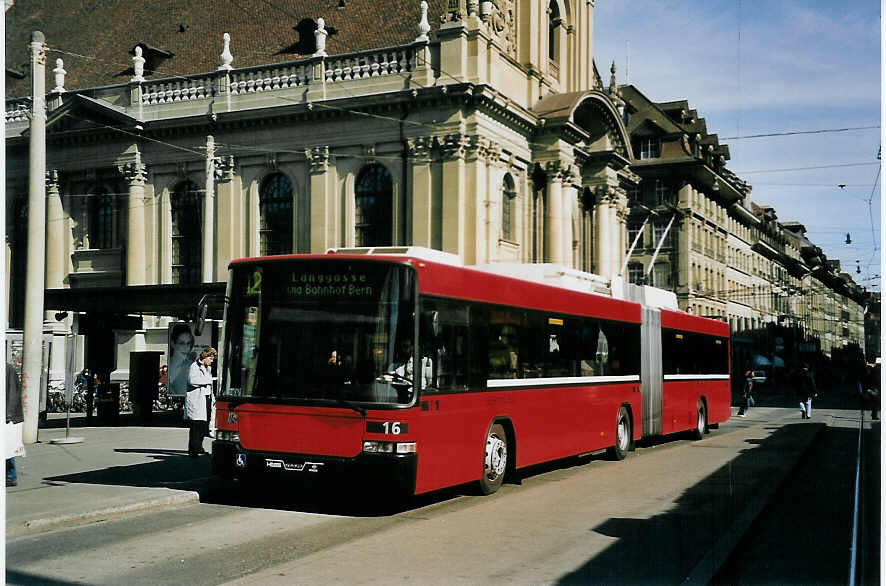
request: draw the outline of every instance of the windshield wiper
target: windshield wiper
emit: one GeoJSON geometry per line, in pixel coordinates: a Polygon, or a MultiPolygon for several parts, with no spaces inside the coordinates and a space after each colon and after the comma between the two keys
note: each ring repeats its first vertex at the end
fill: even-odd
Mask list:
{"type": "Polygon", "coordinates": [[[362,416],[365,417],[367,413],[366,409],[363,407],[345,399],[343,397],[339,397],[335,399],[337,403],[347,407],[357,412],[362,416]]]}

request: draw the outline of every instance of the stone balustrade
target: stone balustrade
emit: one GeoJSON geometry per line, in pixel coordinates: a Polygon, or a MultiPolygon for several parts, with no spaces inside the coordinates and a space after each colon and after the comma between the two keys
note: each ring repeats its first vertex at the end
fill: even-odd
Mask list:
{"type": "Polygon", "coordinates": [[[304,86],[313,82],[315,64],[322,63],[322,59],[312,58],[287,64],[243,69],[235,69],[230,72],[230,93],[234,95],[283,89],[304,86]]]}
{"type": "Polygon", "coordinates": [[[416,48],[413,44],[409,46],[399,47],[326,57],[324,64],[324,78],[326,82],[333,82],[360,79],[388,75],[394,75],[414,71],[416,61],[416,48]]]}
{"type": "MultiPolygon", "coordinates": [[[[114,103],[121,103],[117,96],[128,95],[134,104],[140,101],[141,106],[153,106],[198,101],[221,95],[243,95],[301,87],[317,84],[328,84],[407,74],[417,70],[417,53],[426,50],[427,43],[421,42],[409,45],[330,56],[311,57],[281,64],[218,71],[204,74],[140,81],[89,90],[72,91],[68,94],[84,93],[114,103]]],[[[27,121],[31,98],[15,98],[6,101],[6,122],[27,121]]]]}
{"type": "Polygon", "coordinates": [[[142,83],[141,100],[143,104],[160,104],[203,99],[212,96],[213,75],[205,75],[201,77],[168,79],[152,82],[142,83]]]}
{"type": "Polygon", "coordinates": [[[29,114],[31,107],[31,98],[17,98],[15,99],[10,99],[6,101],[6,114],[5,119],[6,123],[21,121],[27,121],[29,118],[29,114]]]}

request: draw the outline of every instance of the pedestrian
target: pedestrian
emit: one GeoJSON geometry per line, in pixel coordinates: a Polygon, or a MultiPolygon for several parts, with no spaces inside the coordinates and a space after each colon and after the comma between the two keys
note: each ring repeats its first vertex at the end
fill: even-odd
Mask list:
{"type": "Polygon", "coordinates": [[[186,396],[185,417],[190,422],[188,452],[189,456],[195,458],[202,454],[208,453],[203,449],[203,438],[208,435],[212,394],[212,376],[210,367],[217,355],[216,350],[208,346],[200,354],[198,358],[189,368],[188,385],[189,389],[186,396]]]}
{"type": "Polygon", "coordinates": [[[746,371],[745,376],[745,382],[743,388],[743,404],[740,409],[738,415],[740,417],[745,417],[749,411],[750,408],[755,404],[752,395],[753,384],[752,373],[751,371],[746,371]]]}
{"type": "Polygon", "coordinates": [[[862,402],[862,409],[864,409],[866,404],[871,408],[871,420],[879,420],[880,400],[880,364],[868,364],[863,378],[859,382],[858,386],[862,402]]]}
{"type": "Polygon", "coordinates": [[[79,381],[84,393],[85,405],[87,420],[87,425],[92,423],[94,404],[96,389],[96,380],[88,368],[84,368],[79,377],[79,381]]]}
{"type": "Polygon", "coordinates": [[[808,365],[804,363],[800,376],[800,401],[801,417],[804,419],[810,419],[812,414],[812,399],[817,397],[817,389],[814,376],[808,365]]]}
{"type": "Polygon", "coordinates": [[[21,391],[21,386],[16,367],[7,361],[6,366],[6,481],[6,487],[17,486],[17,473],[15,461],[15,456],[24,456],[25,452],[22,439],[23,415],[21,391]]]}

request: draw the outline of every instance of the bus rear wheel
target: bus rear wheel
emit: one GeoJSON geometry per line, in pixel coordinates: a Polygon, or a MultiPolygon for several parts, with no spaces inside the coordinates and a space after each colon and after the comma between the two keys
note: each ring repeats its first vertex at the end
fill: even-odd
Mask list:
{"type": "Polygon", "coordinates": [[[484,449],[484,469],[480,481],[480,487],[482,494],[487,495],[496,492],[503,482],[508,463],[508,453],[507,438],[503,426],[496,423],[491,426],[487,432],[484,449]]]}
{"type": "Polygon", "coordinates": [[[707,428],[707,422],[706,407],[703,400],[699,399],[697,409],[696,425],[692,432],[693,439],[697,440],[701,440],[706,432],[707,428]]]}
{"type": "Polygon", "coordinates": [[[608,454],[611,459],[619,461],[624,459],[630,449],[632,434],[632,427],[630,418],[625,407],[620,407],[617,415],[616,432],[615,436],[616,440],[616,444],[608,449],[608,454]]]}

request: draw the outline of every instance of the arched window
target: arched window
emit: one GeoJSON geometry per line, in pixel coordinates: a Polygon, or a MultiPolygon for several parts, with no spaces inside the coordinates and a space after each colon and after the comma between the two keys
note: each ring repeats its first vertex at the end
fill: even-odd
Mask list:
{"type": "Polygon", "coordinates": [[[92,191],[89,198],[89,247],[95,249],[115,248],[118,244],[117,237],[117,226],[114,199],[107,188],[102,187],[92,191]]]}
{"type": "Polygon", "coordinates": [[[515,238],[515,216],[514,211],[516,199],[516,193],[515,184],[512,177],[509,173],[504,175],[502,193],[502,239],[514,242],[515,238]]]}
{"type": "Polygon", "coordinates": [[[392,218],[393,207],[392,202],[393,184],[391,176],[387,169],[379,164],[373,164],[363,169],[358,176],[355,188],[355,246],[387,246],[392,244],[393,223],[392,218]]]}
{"type": "Polygon", "coordinates": [[[178,284],[200,283],[202,279],[202,208],[203,198],[196,184],[186,181],[177,185],[171,196],[172,242],[172,282],[178,284]]]}
{"type": "Polygon", "coordinates": [[[260,194],[260,227],[259,231],[260,239],[260,255],[270,255],[289,254],[293,252],[293,191],[291,182],[286,176],[280,173],[275,173],[266,178],[262,184],[260,194]]]}
{"type": "Polygon", "coordinates": [[[549,60],[556,61],[559,56],[559,27],[561,20],[559,9],[556,0],[551,0],[549,4],[548,15],[549,21],[548,23],[549,27],[548,46],[549,60]]]}

